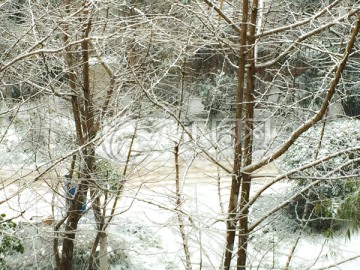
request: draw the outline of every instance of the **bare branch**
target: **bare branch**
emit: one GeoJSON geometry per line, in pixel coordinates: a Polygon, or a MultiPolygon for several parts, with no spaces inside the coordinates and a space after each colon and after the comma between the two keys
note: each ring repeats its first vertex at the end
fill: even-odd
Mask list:
{"type": "Polygon", "coordinates": [[[351,36],[346,48],[343,58],[337,66],[335,70],[334,78],[330,84],[329,89],[323,101],[320,109],[315,116],[314,116],[293,132],[288,140],[284,143],[272,154],[270,156],[248,166],[246,166],[240,170],[244,173],[249,173],[254,171],[258,169],[276,159],[282,155],[295,141],[298,137],[313,126],[322,119],[325,114],[327,109],[334,94],[336,90],[337,85],[341,77],[341,75],[345,67],[350,54],[352,50],[358,33],[360,29],[360,13],[357,14],[358,19],[357,19],[355,27],[352,32],[351,36]]]}

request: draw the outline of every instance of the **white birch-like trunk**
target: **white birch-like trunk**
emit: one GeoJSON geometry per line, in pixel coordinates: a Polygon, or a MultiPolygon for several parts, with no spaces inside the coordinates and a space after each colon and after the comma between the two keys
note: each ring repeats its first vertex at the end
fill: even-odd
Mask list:
{"type": "MultiPolygon", "coordinates": [[[[262,26],[263,16],[264,4],[264,0],[259,0],[258,17],[258,19],[256,25],[256,34],[260,34],[262,30],[262,26]]],[[[255,43],[254,54],[254,58],[255,64],[257,63],[258,53],[258,47],[257,43],[255,43]]]]}
{"type": "Polygon", "coordinates": [[[99,270],[107,270],[109,269],[108,256],[108,237],[106,233],[104,231],[100,237],[100,242],[99,261],[99,266],[100,264],[99,270]]]}

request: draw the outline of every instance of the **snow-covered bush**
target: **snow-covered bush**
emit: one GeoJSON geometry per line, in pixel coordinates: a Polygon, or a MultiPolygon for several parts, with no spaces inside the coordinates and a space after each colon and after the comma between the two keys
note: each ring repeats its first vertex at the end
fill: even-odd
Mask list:
{"type": "MultiPolygon", "coordinates": [[[[114,218],[114,223],[108,227],[108,261],[110,270],[151,270],[155,269],[162,270],[175,270],[177,268],[163,249],[161,240],[153,231],[142,224],[133,222],[128,219],[114,218]]],[[[39,270],[47,270],[56,269],[53,253],[53,232],[51,227],[44,226],[42,223],[36,224],[33,223],[29,224],[23,224],[19,230],[18,235],[23,239],[24,254],[12,254],[12,256],[5,259],[7,268],[2,268],[0,263],[0,269],[39,270]]],[[[81,220],[79,225],[78,232],[75,242],[75,248],[73,269],[79,270],[88,269],[88,262],[94,239],[97,231],[93,222],[92,211],[89,211],[81,220]]],[[[98,249],[95,254],[94,269],[98,269],[99,264],[98,249]]],[[[61,252],[61,245],[58,250],[61,252]]]]}
{"type": "MultiPolygon", "coordinates": [[[[316,127],[304,133],[277,162],[278,167],[285,171],[299,167],[313,161],[315,152],[318,151],[317,159],[325,157],[336,152],[360,145],[360,120],[348,120],[340,119],[326,123],[323,137],[321,139],[321,131],[322,125],[320,124],[316,127]],[[319,143],[321,143],[320,148],[319,143]]],[[[360,156],[360,152],[349,152],[346,154],[340,155],[318,165],[307,173],[312,175],[321,172],[321,176],[324,176],[324,173],[332,171],[342,165],[347,161],[354,160],[360,156]]],[[[359,170],[355,163],[354,163],[331,174],[334,175],[343,175],[352,170],[359,170]]],[[[303,171],[300,175],[304,175],[303,171]]]]}
{"type": "Polygon", "coordinates": [[[235,100],[234,95],[236,87],[236,78],[226,75],[223,74],[216,76],[213,80],[209,78],[205,78],[204,81],[200,82],[195,86],[195,90],[202,99],[202,103],[207,111],[208,111],[213,115],[220,112],[228,112],[234,109],[235,100]]]}
{"type": "MultiPolygon", "coordinates": [[[[299,192],[300,189],[314,181],[324,178],[321,182],[299,196],[293,201],[289,207],[289,213],[301,223],[309,225],[312,228],[318,230],[326,230],[338,225],[337,219],[341,216],[342,206],[349,198],[358,192],[360,187],[358,183],[360,172],[360,162],[356,159],[360,158],[360,151],[351,151],[323,162],[306,170],[292,175],[291,178],[297,187],[294,192],[299,192]]],[[[360,120],[346,120],[341,119],[326,123],[323,136],[321,136],[322,124],[308,131],[296,141],[277,163],[278,167],[283,171],[287,171],[301,166],[334,153],[360,145],[360,120]]]]}
{"type": "Polygon", "coordinates": [[[22,104],[18,111],[10,113],[8,117],[0,119],[1,140],[0,151],[0,166],[7,165],[31,165],[35,163],[39,164],[43,162],[47,162],[51,159],[62,157],[67,153],[73,149],[76,135],[74,122],[71,118],[71,114],[66,105],[59,99],[44,96],[27,104],[22,104]]]}
{"type": "Polygon", "coordinates": [[[0,217],[0,267],[6,267],[6,263],[3,257],[11,255],[15,253],[21,253],[21,255],[24,251],[24,247],[21,240],[15,236],[14,235],[17,225],[16,223],[11,220],[6,219],[6,214],[1,214],[0,217]]]}

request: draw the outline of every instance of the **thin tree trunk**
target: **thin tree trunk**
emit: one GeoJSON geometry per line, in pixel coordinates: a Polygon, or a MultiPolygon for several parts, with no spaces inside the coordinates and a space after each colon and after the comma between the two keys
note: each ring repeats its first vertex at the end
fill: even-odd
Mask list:
{"type": "Polygon", "coordinates": [[[175,181],[176,187],[176,213],[179,224],[179,228],[182,240],[184,253],[185,253],[185,260],[186,270],[191,270],[192,268],[190,253],[187,235],[186,234],[184,222],[181,211],[182,203],[181,195],[180,182],[180,178],[179,157],[179,145],[177,142],[174,148],[175,167],[176,177],[175,181]]]}
{"type": "Polygon", "coordinates": [[[237,212],[236,210],[239,202],[239,196],[241,177],[240,171],[242,160],[242,119],[243,101],[245,78],[246,50],[247,13],[248,8],[247,1],[243,1],[243,14],[241,26],[240,44],[239,61],[237,76],[238,81],[237,90],[237,96],[235,124],[235,139],[234,160],[232,180],[231,187],[228,210],[228,217],[226,223],[227,227],[226,236],[226,243],[224,256],[223,267],[225,270],[229,270],[231,263],[234,246],[236,230],[238,219],[236,218],[237,212]]]}
{"type": "Polygon", "coordinates": [[[91,197],[93,201],[92,204],[92,208],[94,213],[94,217],[96,222],[97,232],[97,234],[95,238],[89,258],[88,266],[88,270],[90,270],[94,269],[93,264],[94,266],[95,253],[98,245],[100,241],[100,244],[103,240],[103,234],[106,234],[103,230],[105,219],[105,215],[106,213],[101,214],[100,199],[99,195],[98,197],[96,193],[96,192],[93,188],[90,192],[91,193],[91,197]]]}
{"type": "MultiPolygon", "coordinates": [[[[177,142],[175,142],[174,150],[175,172],[175,177],[176,199],[176,207],[175,207],[177,218],[179,223],[179,227],[180,233],[182,240],[183,248],[185,256],[185,260],[186,270],[191,270],[192,266],[189,246],[188,239],[185,228],[184,220],[181,212],[182,208],[183,201],[181,195],[180,171],[179,150],[181,144],[183,140],[183,131],[181,131],[181,134],[177,142]]],[[[181,75],[181,85],[180,98],[178,106],[178,119],[181,119],[182,110],[181,109],[184,99],[184,92],[185,82],[184,84],[185,76],[185,66],[186,62],[185,60],[182,68],[181,75]]],[[[177,130],[180,131],[180,127],[178,122],[177,126],[177,130]]]]}
{"type": "MultiPolygon", "coordinates": [[[[74,242],[79,221],[82,215],[82,211],[81,210],[86,200],[88,190],[89,186],[95,166],[95,146],[90,144],[83,149],[84,163],[85,163],[81,173],[79,175],[80,181],[71,205],[68,210],[68,218],[65,225],[65,231],[62,248],[61,267],[62,270],[72,270],[74,251],[74,242]]],[[[89,20],[85,25],[81,45],[81,50],[83,67],[82,72],[83,83],[82,88],[85,99],[81,107],[79,104],[79,99],[75,97],[76,91],[75,77],[73,73],[68,73],[68,75],[70,86],[74,93],[72,100],[73,110],[75,123],[77,134],[77,140],[79,147],[89,142],[95,137],[96,133],[94,126],[93,107],[90,87],[89,74],[89,41],[87,40],[91,27],[91,21],[89,20]]],[[[72,53],[69,48],[66,55],[68,67],[72,68],[73,61],[72,57],[72,53]]],[[[70,0],[66,0],[66,9],[69,10],[70,6],[70,0]]],[[[84,19],[88,15],[88,11],[85,8],[84,15],[84,19]]],[[[68,39],[65,34],[64,41],[66,43],[68,39]]]]}
{"type": "Polygon", "coordinates": [[[108,237],[106,232],[102,232],[102,233],[100,236],[100,242],[99,261],[99,270],[108,270],[109,266],[108,257],[107,253],[108,253],[107,247],[108,249],[108,237]]]}
{"type": "MultiPolygon", "coordinates": [[[[66,222],[65,229],[66,233],[63,241],[61,259],[61,269],[64,270],[72,269],[73,253],[74,245],[73,241],[75,238],[75,232],[77,228],[77,223],[80,218],[79,211],[76,211],[77,207],[77,203],[74,203],[69,206],[68,210],[68,218],[66,222]]],[[[74,119],[77,138],[77,145],[84,145],[84,139],[81,121],[79,101],[76,95],[76,80],[75,76],[73,72],[68,72],[67,76],[71,90],[72,90],[73,94],[71,98],[72,108],[74,119]]],[[[73,65],[73,57],[70,46],[66,50],[66,56],[65,56],[67,65],[70,69],[73,65]]],[[[66,0],[66,12],[69,13],[70,5],[70,0],[66,0]]],[[[64,36],[64,41],[65,45],[68,41],[68,37],[66,33],[64,36]]],[[[79,192],[75,197],[79,198],[79,192]]],[[[74,198],[73,202],[76,202],[75,198],[74,198]]],[[[80,207],[77,209],[81,209],[81,205],[80,207]]]]}
{"type": "Polygon", "coordinates": [[[65,226],[65,237],[63,241],[63,246],[61,260],[61,269],[64,270],[70,270],[72,269],[74,250],[74,241],[75,239],[78,222],[81,218],[81,214],[80,210],[82,206],[82,204],[78,199],[69,209],[69,216],[65,226]]]}
{"type": "MultiPolygon", "coordinates": [[[[253,133],[254,107],[255,76],[255,42],[254,35],[255,37],[257,14],[258,0],[253,0],[252,5],[248,37],[247,56],[247,62],[249,66],[247,72],[247,85],[245,93],[246,111],[245,119],[244,144],[244,165],[246,166],[252,163],[253,133]]],[[[246,270],[248,235],[248,216],[249,212],[248,208],[240,215],[239,226],[239,241],[238,245],[239,247],[237,257],[237,269],[246,270]]],[[[242,178],[241,189],[241,195],[239,207],[240,210],[246,206],[249,200],[251,185],[251,174],[244,174],[242,178]]],[[[247,6],[242,8],[244,13],[248,11],[247,6]]]]}

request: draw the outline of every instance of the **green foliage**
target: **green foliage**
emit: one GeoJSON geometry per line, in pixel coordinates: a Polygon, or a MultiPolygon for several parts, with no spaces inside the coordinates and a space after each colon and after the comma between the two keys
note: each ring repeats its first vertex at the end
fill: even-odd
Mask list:
{"type": "MultiPolygon", "coordinates": [[[[358,79],[360,75],[359,72],[354,71],[356,72],[345,72],[343,76],[342,91],[344,94],[344,98],[342,104],[345,114],[352,117],[360,118],[360,94],[359,87],[360,89],[360,84],[358,79]]],[[[358,67],[355,69],[358,70],[358,67]]]]}
{"type": "MultiPolygon", "coordinates": [[[[350,178],[346,180],[330,180],[315,186],[312,188],[289,205],[288,209],[290,216],[297,219],[300,223],[305,224],[312,229],[319,232],[324,232],[328,234],[332,231],[338,229],[341,224],[342,223],[338,221],[343,218],[341,213],[343,209],[347,209],[343,205],[343,200],[346,200],[354,194],[358,192],[360,187],[358,181],[360,179],[352,179],[350,178]]],[[[298,181],[296,186],[303,187],[310,184],[311,180],[298,181]]]]}
{"type": "Polygon", "coordinates": [[[100,187],[108,189],[115,191],[122,190],[123,186],[122,175],[119,171],[119,168],[117,168],[116,164],[112,162],[113,161],[98,156],[96,162],[96,173],[99,181],[98,182],[100,186],[100,187]]]}
{"type": "Polygon", "coordinates": [[[346,114],[353,117],[360,118],[360,96],[356,95],[351,95],[347,97],[346,98],[344,104],[343,102],[343,107],[346,114]]]}
{"type": "Polygon", "coordinates": [[[20,239],[16,238],[13,234],[15,232],[17,225],[11,220],[6,220],[6,214],[1,214],[0,217],[0,229],[1,233],[0,252],[0,266],[4,266],[5,264],[4,258],[5,256],[13,254],[15,252],[21,253],[21,255],[24,251],[24,247],[20,239]]]}
{"type": "Polygon", "coordinates": [[[196,92],[202,99],[202,104],[204,105],[205,109],[209,111],[211,115],[213,115],[219,112],[230,111],[235,107],[235,102],[236,84],[236,78],[227,75],[222,74],[214,76],[214,80],[206,78],[196,85],[196,92]]]}
{"type": "Polygon", "coordinates": [[[342,203],[338,211],[338,218],[346,221],[350,221],[351,222],[351,226],[354,230],[360,228],[360,189],[357,189],[357,190],[348,196],[346,198],[342,203]]]}
{"type": "MultiPolygon", "coordinates": [[[[360,216],[356,212],[356,205],[360,188],[359,182],[360,177],[354,177],[354,175],[359,175],[359,163],[360,153],[357,151],[341,155],[319,164],[305,171],[294,174],[292,178],[296,187],[295,193],[319,178],[329,177],[322,181],[300,196],[296,200],[290,204],[288,208],[290,216],[297,219],[300,223],[305,224],[317,231],[323,231],[337,229],[341,224],[340,219],[351,219],[354,224],[360,224],[360,216]]],[[[339,151],[359,145],[360,139],[360,120],[341,120],[332,122],[326,123],[325,133],[322,139],[317,158],[319,159],[339,151]]],[[[321,125],[309,131],[299,138],[291,148],[286,152],[278,163],[278,167],[283,170],[290,170],[304,165],[314,160],[314,154],[316,149],[318,149],[321,129],[321,125]]]]}

